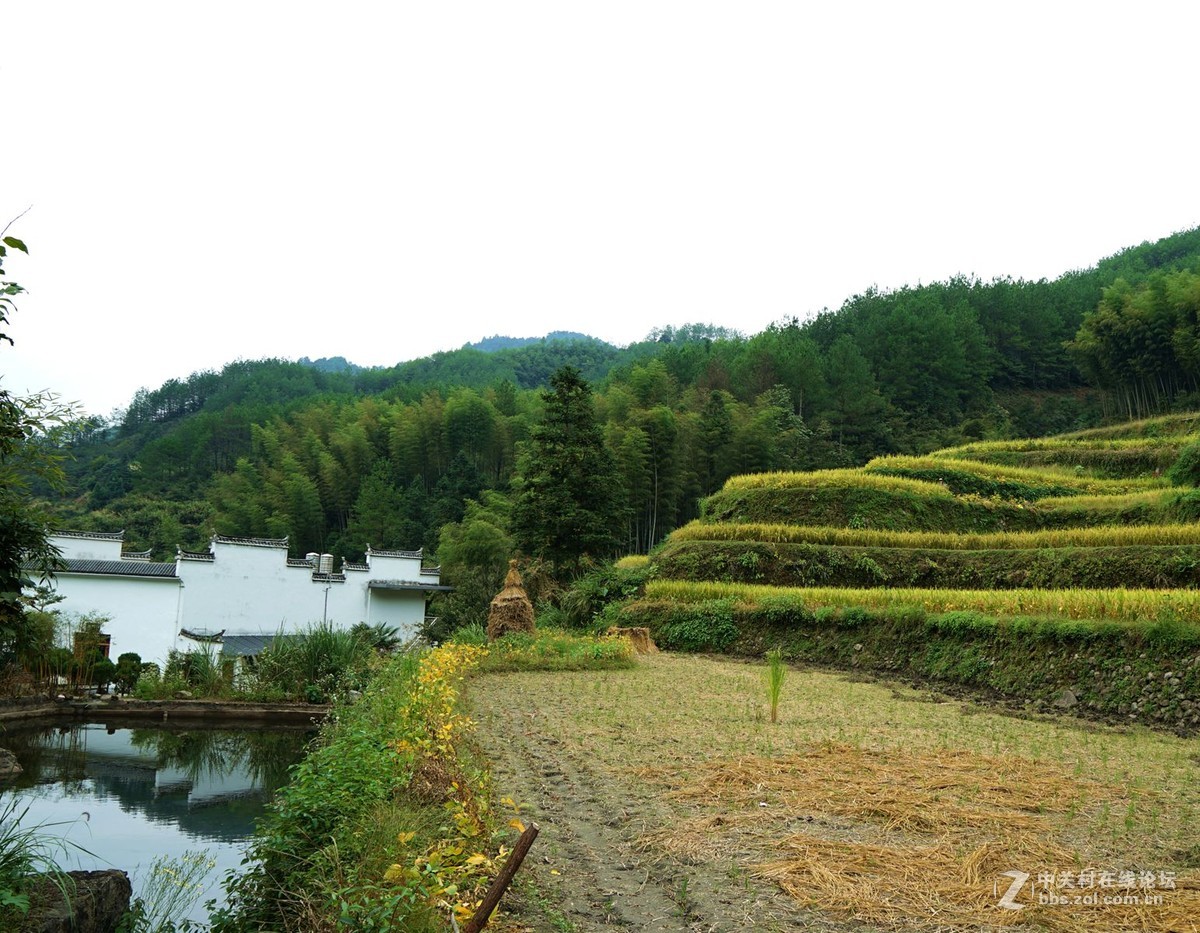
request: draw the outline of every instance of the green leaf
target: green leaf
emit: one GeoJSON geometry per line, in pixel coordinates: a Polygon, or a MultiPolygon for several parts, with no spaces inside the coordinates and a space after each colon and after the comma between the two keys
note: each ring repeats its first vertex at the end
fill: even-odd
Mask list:
{"type": "Polygon", "coordinates": [[[23,241],[15,237],[7,236],[2,239],[4,243],[13,248],[17,249],[28,254],[28,250],[23,241]]]}

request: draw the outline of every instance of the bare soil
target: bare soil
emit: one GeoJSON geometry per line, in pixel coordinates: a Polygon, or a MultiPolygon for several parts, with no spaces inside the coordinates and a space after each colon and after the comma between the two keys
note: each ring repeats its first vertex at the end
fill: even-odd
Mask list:
{"type": "MultiPolygon", "coordinates": [[[[780,724],[766,722],[762,670],[744,663],[669,654],[643,658],[632,671],[496,674],[474,677],[468,686],[481,749],[492,765],[495,797],[512,796],[542,831],[503,906],[509,930],[547,931],[906,930],[1023,929],[995,908],[991,880],[972,881],[974,908],[1008,923],[989,926],[949,921],[962,890],[940,895],[949,923],[911,913],[922,905],[825,900],[798,848],[832,852],[844,864],[869,851],[915,852],[932,859],[937,843],[954,842],[936,851],[956,865],[964,852],[984,844],[1004,858],[1004,821],[1024,821],[1026,853],[1073,852],[1115,869],[1133,866],[1175,871],[1190,890],[1177,892],[1177,908],[1197,896],[1189,845],[1200,808],[1196,742],[1139,729],[1109,729],[1068,719],[1021,720],[938,694],[816,670],[791,669],[784,685],[780,724]],[[1033,794],[979,795],[983,787],[1034,789],[1033,794]],[[939,762],[960,762],[961,779],[951,781],[939,762]],[[840,780],[840,762],[856,770],[856,780],[840,780]],[[823,766],[817,747],[832,749],[823,766]]],[[[1045,914],[1050,929],[1074,930],[1075,914],[1045,914]]],[[[921,864],[896,864],[921,888],[921,864]]],[[[1139,916],[1139,929],[1175,929],[1139,916]]],[[[815,871],[839,870],[830,855],[815,871]]],[[[1097,919],[1079,914],[1078,930],[1097,919]]],[[[861,879],[848,887],[871,890],[861,879]]]]}
{"type": "Polygon", "coordinates": [[[474,680],[471,690],[479,743],[491,763],[495,793],[519,801],[522,819],[536,821],[541,833],[521,871],[521,882],[505,905],[518,929],[585,932],[615,930],[682,931],[799,930],[848,931],[872,928],[827,919],[800,908],[775,885],[753,879],[735,855],[711,860],[667,858],[646,846],[648,836],[681,819],[681,808],[670,805],[659,789],[634,779],[622,763],[620,729],[617,725],[612,759],[599,758],[571,738],[578,732],[577,709],[567,680],[606,678],[614,674],[492,675],[474,680]],[[567,693],[552,688],[554,678],[567,693]],[[531,694],[530,677],[539,682],[531,694]]]}

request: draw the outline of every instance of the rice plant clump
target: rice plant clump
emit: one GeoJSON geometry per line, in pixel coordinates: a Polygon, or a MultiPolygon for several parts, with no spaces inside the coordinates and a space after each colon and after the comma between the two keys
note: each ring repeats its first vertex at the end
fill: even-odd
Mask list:
{"type": "Polygon", "coordinates": [[[781,692],[786,672],[781,649],[778,646],[767,651],[766,656],[768,665],[767,670],[767,689],[770,708],[770,723],[776,723],[778,719],[778,709],[781,692]]]}

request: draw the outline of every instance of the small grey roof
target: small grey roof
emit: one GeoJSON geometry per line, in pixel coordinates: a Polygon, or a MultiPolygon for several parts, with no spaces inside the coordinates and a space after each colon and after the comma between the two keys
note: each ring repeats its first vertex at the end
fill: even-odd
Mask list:
{"type": "Polygon", "coordinates": [[[423,554],[423,549],[413,550],[394,550],[372,549],[369,544],[366,552],[369,557],[398,558],[410,559],[415,558],[421,558],[423,554]]]}
{"type": "Polygon", "coordinates": [[[287,549],[288,545],[288,536],[278,539],[251,537],[240,537],[217,535],[213,535],[211,540],[216,543],[246,546],[287,549]]]}
{"type": "Polygon", "coordinates": [[[117,560],[71,559],[64,562],[66,566],[58,573],[71,573],[126,576],[176,578],[176,564],[138,560],[117,560]]]}
{"type": "Polygon", "coordinates": [[[66,530],[53,531],[53,536],[71,538],[92,540],[121,541],[123,540],[124,531],[110,532],[76,531],[66,530]]]}
{"type": "Polygon", "coordinates": [[[252,656],[258,655],[274,641],[275,635],[267,634],[225,634],[221,640],[221,649],[223,654],[233,657],[252,656]]]}
{"type": "Polygon", "coordinates": [[[449,592],[454,590],[452,586],[432,584],[401,580],[372,580],[368,582],[368,589],[407,590],[433,592],[449,592]]]}

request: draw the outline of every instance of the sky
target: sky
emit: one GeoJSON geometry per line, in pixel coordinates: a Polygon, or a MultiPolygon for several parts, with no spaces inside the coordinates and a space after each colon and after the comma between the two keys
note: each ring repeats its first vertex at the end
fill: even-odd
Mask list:
{"type": "Polygon", "coordinates": [[[1200,224],[1195,52],[1200,3],[953,2],[450,2],[74,2],[6,3],[0,27],[4,133],[0,149],[0,228],[30,207],[7,231],[29,245],[29,256],[9,255],[6,276],[26,287],[9,327],[16,346],[0,348],[2,386],[15,392],[49,389],[96,415],[125,406],[136,390],[239,359],[341,356],[361,365],[391,365],[494,335],[531,336],[571,329],[626,345],[657,327],[703,321],[752,334],[785,317],[806,318],[872,286],[888,289],[955,276],[1052,278],[1135,244],[1200,224]]]}

